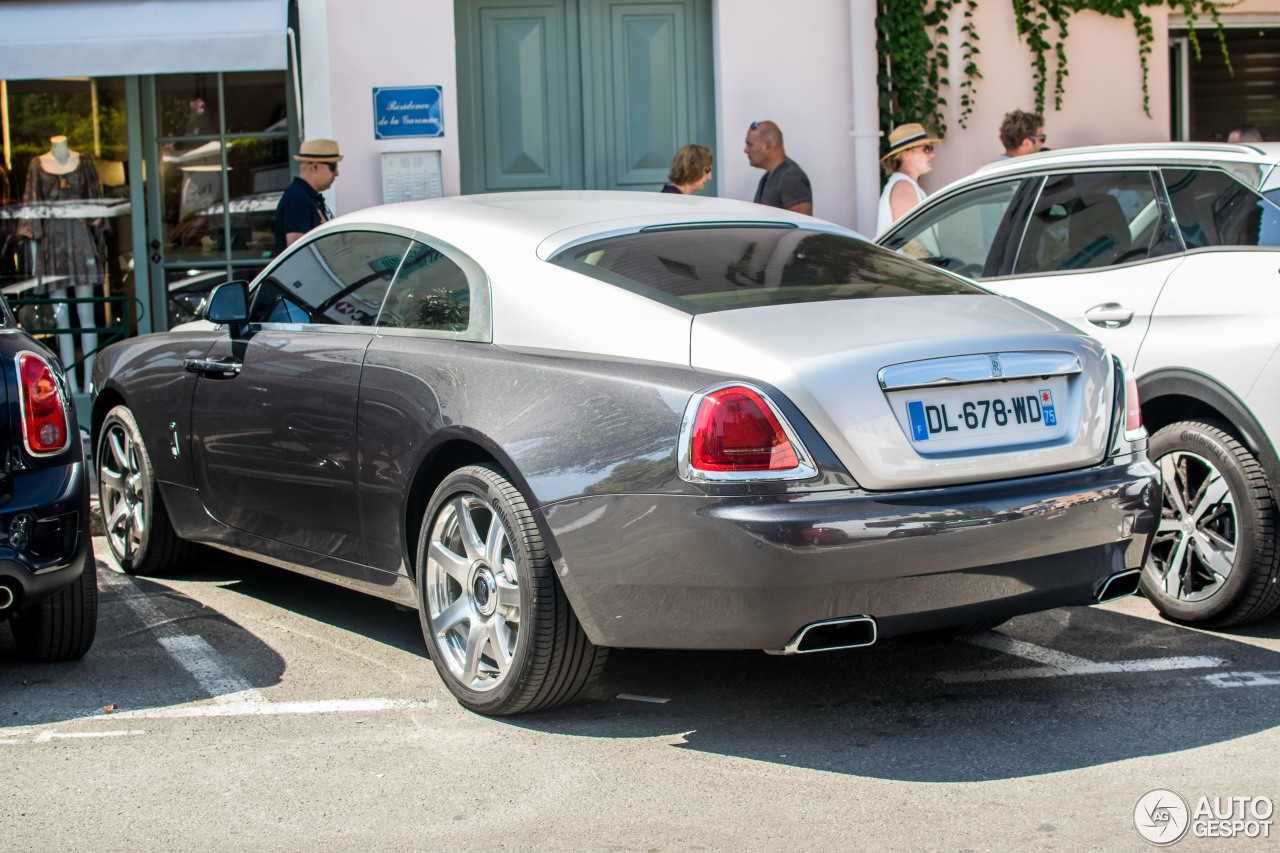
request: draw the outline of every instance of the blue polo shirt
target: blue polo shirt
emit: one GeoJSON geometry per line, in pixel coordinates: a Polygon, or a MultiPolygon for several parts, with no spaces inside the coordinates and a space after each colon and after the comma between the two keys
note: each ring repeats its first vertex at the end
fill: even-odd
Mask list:
{"type": "Polygon", "coordinates": [[[287,234],[297,232],[304,233],[332,218],[321,194],[300,177],[296,177],[283,194],[276,209],[274,225],[275,235],[275,250],[277,255],[286,247],[285,239],[287,234]]]}

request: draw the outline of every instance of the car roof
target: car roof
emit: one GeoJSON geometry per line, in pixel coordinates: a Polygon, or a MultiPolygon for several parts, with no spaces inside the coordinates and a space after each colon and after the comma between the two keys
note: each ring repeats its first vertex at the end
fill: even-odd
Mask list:
{"type": "Polygon", "coordinates": [[[1231,164],[1240,163],[1273,168],[1280,160],[1280,143],[1227,144],[1220,143],[1165,142],[1155,143],[1098,145],[1048,151],[1003,160],[982,166],[973,175],[961,180],[966,182],[971,178],[987,178],[1031,172],[1041,172],[1059,168],[1106,165],[1142,165],[1200,163],[1231,164]]]}
{"type": "Polygon", "coordinates": [[[788,223],[823,231],[854,232],[832,223],[777,208],[731,199],[650,192],[592,191],[539,191],[466,195],[371,207],[342,216],[321,227],[326,230],[364,226],[391,226],[423,232],[464,249],[498,240],[509,250],[517,244],[534,247],[539,257],[545,258],[571,244],[612,234],[627,233],[658,224],[739,223],[788,223]]]}

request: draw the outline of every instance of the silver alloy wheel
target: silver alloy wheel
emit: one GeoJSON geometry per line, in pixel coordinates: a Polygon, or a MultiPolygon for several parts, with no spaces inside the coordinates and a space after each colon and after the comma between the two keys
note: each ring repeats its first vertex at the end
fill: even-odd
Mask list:
{"type": "Polygon", "coordinates": [[[493,505],[473,493],[458,494],[442,507],[433,522],[426,564],[426,581],[430,624],[448,670],[470,689],[481,692],[492,690],[503,682],[510,671],[521,622],[519,580],[515,555],[507,531],[493,505]]]}
{"type": "Polygon", "coordinates": [[[141,546],[146,532],[143,493],[145,487],[139,459],[140,449],[123,423],[114,421],[108,425],[100,447],[106,447],[110,452],[104,456],[101,451],[98,470],[100,499],[108,541],[117,559],[131,560],[141,546]]]}
{"type": "Polygon", "coordinates": [[[1188,602],[1201,602],[1214,596],[1229,578],[1236,559],[1239,530],[1235,501],[1227,482],[1214,465],[1201,455],[1185,451],[1174,451],[1156,460],[1163,474],[1163,502],[1161,519],[1152,547],[1149,566],[1157,583],[1169,597],[1188,602]]]}

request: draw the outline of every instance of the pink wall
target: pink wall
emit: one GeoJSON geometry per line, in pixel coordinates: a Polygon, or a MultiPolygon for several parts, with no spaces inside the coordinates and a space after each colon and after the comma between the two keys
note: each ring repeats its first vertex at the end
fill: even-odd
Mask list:
{"type": "MultiPolygon", "coordinates": [[[[321,3],[327,16],[328,68],[328,101],[331,111],[330,127],[312,124],[308,107],[307,135],[337,138],[344,156],[340,175],[332,191],[334,212],[339,214],[381,203],[381,152],[441,150],[444,195],[456,195],[460,192],[457,131],[457,93],[453,7],[451,2],[405,2],[401,0],[305,0],[311,7],[321,3]],[[438,85],[442,85],[444,136],[439,138],[374,139],[372,91],[374,87],[438,85]]],[[[305,85],[307,98],[325,96],[305,85]]],[[[304,52],[302,62],[305,68],[308,59],[304,52]]]]}
{"type": "Polygon", "coordinates": [[[849,53],[849,0],[807,0],[782,6],[774,0],[719,0],[714,7],[715,52],[718,144],[716,154],[721,196],[751,200],[763,171],[749,167],[743,149],[747,129],[752,121],[773,119],[783,131],[788,155],[804,168],[814,188],[814,216],[850,225],[854,217],[852,153],[852,90],[849,53]]]}
{"type": "MultiPolygon", "coordinates": [[[[1155,39],[1149,59],[1150,117],[1143,113],[1141,72],[1138,56],[1138,42],[1131,20],[1110,18],[1093,12],[1079,13],[1071,17],[1066,45],[1068,71],[1062,111],[1054,111],[1052,100],[1054,58],[1051,54],[1044,112],[1049,147],[1062,148],[1104,143],[1163,141],[1169,139],[1168,35],[1167,10],[1150,7],[1155,39]]],[[[1007,3],[981,4],[976,15],[981,53],[976,59],[984,76],[976,88],[976,108],[962,129],[959,124],[958,92],[949,92],[947,140],[938,149],[933,172],[921,182],[930,192],[995,160],[1003,150],[997,135],[1004,113],[1016,109],[1035,110],[1032,53],[1017,36],[1011,9],[1007,3]]],[[[960,60],[959,11],[950,26],[952,58],[960,60]]]]}

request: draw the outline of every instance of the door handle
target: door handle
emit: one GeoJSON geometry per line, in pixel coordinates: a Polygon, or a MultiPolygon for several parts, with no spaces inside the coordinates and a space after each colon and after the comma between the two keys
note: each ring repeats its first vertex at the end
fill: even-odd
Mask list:
{"type": "Polygon", "coordinates": [[[1112,329],[1124,327],[1132,321],[1134,315],[1134,311],[1117,303],[1110,302],[1097,305],[1087,310],[1084,315],[1089,322],[1102,328],[1112,329]]]}
{"type": "Polygon", "coordinates": [[[242,370],[242,363],[229,357],[222,358],[192,358],[184,359],[184,368],[189,372],[212,377],[234,377],[242,370]]]}

